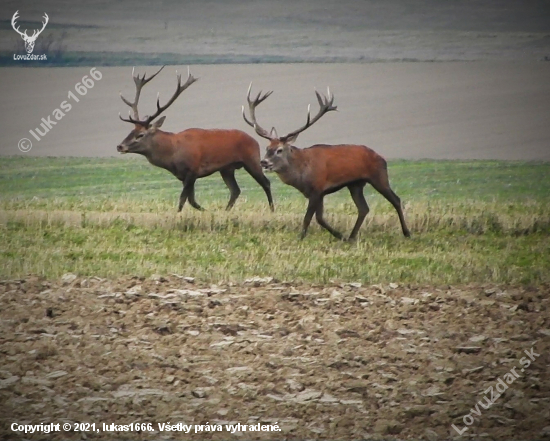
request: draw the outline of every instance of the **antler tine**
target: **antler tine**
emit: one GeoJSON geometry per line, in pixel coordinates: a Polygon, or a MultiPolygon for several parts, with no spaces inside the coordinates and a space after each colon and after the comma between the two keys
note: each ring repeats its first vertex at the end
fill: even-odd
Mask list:
{"type": "Polygon", "coordinates": [[[337,110],[337,106],[333,105],[334,100],[334,96],[330,94],[330,91],[327,87],[327,97],[321,94],[315,89],[315,92],[320,108],[317,114],[312,119],[310,113],[310,105],[308,105],[308,112],[306,121],[305,125],[298,129],[281,138],[283,140],[299,134],[311,126],[321,118],[324,114],[328,112],[337,110]]]}
{"type": "Polygon", "coordinates": [[[135,102],[131,102],[122,96],[120,92],[120,96],[124,103],[128,105],[132,110],[134,114],[134,117],[132,121],[130,121],[138,125],[140,120],[139,115],[138,106],[141,90],[145,84],[146,84],[159,74],[165,66],[163,65],[157,72],[150,77],[146,78],[146,74],[145,72],[141,78],[139,74],[134,75],[135,70],[135,66],[133,67],[132,72],[132,76],[135,84],[136,90],[134,101],[135,102]]]}
{"type": "Polygon", "coordinates": [[[262,137],[266,139],[271,140],[272,138],[269,133],[258,124],[256,119],[255,112],[255,108],[271,95],[273,91],[269,91],[263,94],[261,90],[253,101],[250,96],[252,85],[251,81],[248,91],[247,96],[247,101],[249,106],[249,110],[251,121],[246,117],[244,104],[242,107],[242,112],[243,118],[247,124],[254,128],[257,134],[262,137]]]}
{"type": "Polygon", "coordinates": [[[146,71],[140,79],[139,73],[137,76],[134,76],[134,69],[133,67],[132,75],[136,84],[136,87],[142,87],[154,78],[164,69],[165,65],[163,65],[156,73],[147,78],[146,77],[146,71]]]}
{"type": "MultiPolygon", "coordinates": [[[[250,121],[247,118],[245,112],[245,107],[246,106],[242,105],[242,114],[243,118],[247,124],[254,128],[254,124],[250,121]]],[[[252,86],[252,82],[250,82],[249,87],[247,93],[247,100],[250,107],[250,94],[252,86]]]]}
{"type": "Polygon", "coordinates": [[[191,85],[199,79],[195,77],[190,73],[190,69],[188,67],[188,77],[186,81],[182,86],[181,81],[181,74],[177,74],[177,86],[176,90],[173,95],[164,106],[160,106],[160,94],[157,95],[157,111],[151,116],[147,117],[145,121],[147,125],[149,124],[157,117],[169,107],[179,96],[185,90],[191,85]]]}
{"type": "Polygon", "coordinates": [[[119,111],[119,117],[122,121],[127,122],[134,124],[138,124],[142,123],[138,120],[133,119],[131,116],[131,112],[129,110],[129,115],[128,119],[123,118],[119,111]]]}
{"type": "Polygon", "coordinates": [[[324,105],[326,98],[327,97],[321,96],[321,95],[316,89],[315,92],[320,108],[321,107],[324,105]]]}
{"type": "Polygon", "coordinates": [[[131,107],[132,107],[132,103],[131,103],[126,99],[124,97],[120,91],[119,90],[119,95],[125,104],[126,104],[131,107]]]}

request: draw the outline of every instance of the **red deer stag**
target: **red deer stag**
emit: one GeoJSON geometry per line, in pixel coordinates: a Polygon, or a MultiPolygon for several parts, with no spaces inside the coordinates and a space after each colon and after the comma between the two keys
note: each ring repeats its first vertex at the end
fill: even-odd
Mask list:
{"type": "Polygon", "coordinates": [[[323,200],[325,195],[330,194],[347,187],[358,210],[358,218],[348,240],[354,240],[369,210],[362,190],[368,182],[391,203],[397,211],[404,236],[409,237],[410,233],[406,225],[399,198],[390,187],[388,178],[386,161],[370,148],[362,145],[329,145],[319,144],[303,149],[292,146],[298,135],[316,122],[326,113],[338,109],[333,104],[334,99],[329,90],[327,98],[315,91],[320,108],[319,112],[311,119],[309,106],[306,125],[280,138],[274,128],[269,133],[256,122],[255,108],[273,92],[259,93],[253,101],[250,96],[251,85],[247,97],[250,119],[248,119],[243,105],[243,117],[247,124],[254,128],[258,135],[270,141],[264,159],[260,162],[265,169],[276,172],[283,182],[298,189],[309,201],[302,228],[301,239],[305,236],[314,213],[318,223],[338,239],[343,240],[343,235],[331,227],[323,218],[323,200]]]}
{"type": "Polygon", "coordinates": [[[153,79],[165,66],[149,77],[132,74],[136,89],[134,102],[130,102],[121,95],[123,102],[129,106],[134,113],[126,119],[119,115],[121,120],[134,124],[134,128],[129,134],[117,147],[119,153],[136,153],[145,156],[151,164],[166,169],[183,183],[183,189],[179,201],[178,212],[182,210],[187,199],[193,208],[200,210],[204,209],[195,201],[194,186],[197,179],[219,172],[230,191],[230,198],[226,210],[231,209],[241,192],[235,177],[235,170],[243,167],[260,185],[266,193],[271,210],[274,210],[270,186],[270,182],[263,173],[260,163],[260,152],[258,142],[247,134],[239,130],[208,130],[191,128],[178,133],[171,133],[160,130],[166,116],[153,121],[176,100],[181,93],[197,80],[188,71],[188,79],[181,85],[181,75],[177,74],[177,87],[175,92],[165,105],[161,106],[157,95],[157,111],[152,115],[140,120],[138,110],[138,103],[142,87],[153,79]]]}

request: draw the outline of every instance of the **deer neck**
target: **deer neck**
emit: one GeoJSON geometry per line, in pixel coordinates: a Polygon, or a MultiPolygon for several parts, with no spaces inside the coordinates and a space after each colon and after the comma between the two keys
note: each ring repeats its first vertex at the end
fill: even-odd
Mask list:
{"type": "Polygon", "coordinates": [[[277,171],[277,173],[282,181],[286,184],[294,187],[304,194],[308,195],[309,191],[308,177],[309,173],[309,163],[306,152],[302,150],[292,146],[288,159],[288,165],[285,167],[277,171]]]}
{"type": "Polygon", "coordinates": [[[149,148],[145,149],[142,153],[148,160],[153,165],[172,171],[173,165],[173,154],[175,149],[174,138],[173,140],[174,134],[158,130],[157,131],[152,138],[149,148]]]}

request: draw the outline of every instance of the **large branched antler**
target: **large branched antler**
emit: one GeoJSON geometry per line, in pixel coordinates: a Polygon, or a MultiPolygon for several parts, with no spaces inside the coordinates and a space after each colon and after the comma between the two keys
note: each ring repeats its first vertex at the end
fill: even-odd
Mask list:
{"type": "Polygon", "coordinates": [[[134,113],[134,117],[132,117],[130,111],[128,119],[126,119],[119,115],[121,120],[146,127],[148,127],[152,121],[168,108],[179,96],[179,95],[198,79],[193,77],[188,69],[188,76],[186,81],[182,86],[181,81],[181,74],[177,74],[177,87],[175,92],[168,102],[163,106],[160,105],[160,98],[158,93],[157,98],[157,111],[152,115],[147,117],[143,120],[140,119],[137,107],[142,87],[154,78],[164,67],[163,65],[155,74],[147,78],[145,73],[140,79],[139,74],[135,77],[132,72],[134,81],[136,85],[136,95],[133,103],[129,101],[120,95],[123,102],[130,106],[134,113]]]}
{"type": "MultiPolygon", "coordinates": [[[[247,118],[245,112],[245,107],[242,105],[242,114],[246,123],[255,129],[256,133],[263,138],[270,140],[277,138],[276,132],[273,127],[271,134],[268,132],[259,125],[256,119],[255,112],[256,107],[272,94],[272,90],[264,94],[260,91],[254,100],[251,99],[250,95],[252,84],[252,82],[248,90],[247,98],[249,109],[250,119],[247,118]]],[[[315,92],[320,108],[317,114],[312,119],[310,112],[310,104],[308,107],[308,111],[306,124],[300,128],[278,139],[284,142],[296,136],[311,126],[323,116],[326,112],[337,110],[337,106],[333,106],[334,98],[327,87],[327,96],[325,96],[316,91],[315,92]]]]}
{"type": "Polygon", "coordinates": [[[132,76],[136,87],[136,91],[135,95],[134,102],[129,101],[120,94],[122,101],[130,107],[134,113],[133,117],[135,120],[139,120],[138,103],[143,86],[153,79],[157,75],[160,73],[165,66],[163,65],[157,72],[150,77],[146,78],[146,71],[141,78],[138,74],[134,76],[135,66],[132,70],[132,76]]]}
{"type": "Polygon", "coordinates": [[[257,123],[255,112],[256,107],[260,104],[272,94],[272,90],[263,94],[262,94],[261,90],[253,101],[250,96],[252,85],[251,81],[248,91],[247,95],[248,107],[249,105],[250,120],[246,117],[244,104],[242,107],[242,114],[244,119],[247,124],[254,128],[257,134],[262,137],[269,140],[274,139],[271,135],[257,123]]]}
{"type": "Polygon", "coordinates": [[[310,127],[321,118],[324,114],[328,112],[337,110],[337,106],[333,105],[334,100],[334,96],[330,92],[329,88],[327,88],[327,98],[315,90],[315,92],[320,108],[317,114],[312,119],[310,113],[310,109],[311,105],[308,105],[308,112],[307,117],[306,124],[300,128],[280,138],[282,142],[283,141],[296,136],[310,127]]]}

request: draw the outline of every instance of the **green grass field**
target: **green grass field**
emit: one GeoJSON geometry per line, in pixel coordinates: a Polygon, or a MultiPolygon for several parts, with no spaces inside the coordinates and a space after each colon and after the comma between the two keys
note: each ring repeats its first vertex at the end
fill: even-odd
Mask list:
{"type": "MultiPolygon", "coordinates": [[[[196,198],[207,210],[200,213],[187,205],[181,214],[175,212],[181,184],[167,172],[153,167],[142,158],[38,158],[20,156],[0,159],[0,278],[14,278],[33,273],[52,278],[68,272],[105,277],[125,275],[179,274],[213,282],[222,280],[239,281],[252,276],[270,276],[281,280],[325,283],[332,280],[371,283],[391,282],[435,285],[475,283],[540,284],[550,282],[550,164],[538,162],[459,161],[395,161],[388,164],[392,187],[404,203],[406,218],[413,235],[411,239],[403,238],[394,208],[369,186],[365,191],[371,210],[361,230],[357,244],[340,243],[313,222],[306,240],[299,241],[298,236],[307,201],[297,190],[282,184],[274,173],[270,175],[277,213],[270,213],[263,191],[244,171],[237,174],[243,193],[232,211],[224,212],[229,194],[219,174],[197,181],[196,198]]],[[[346,189],[326,198],[326,219],[348,235],[356,219],[356,210],[346,189]]]]}

